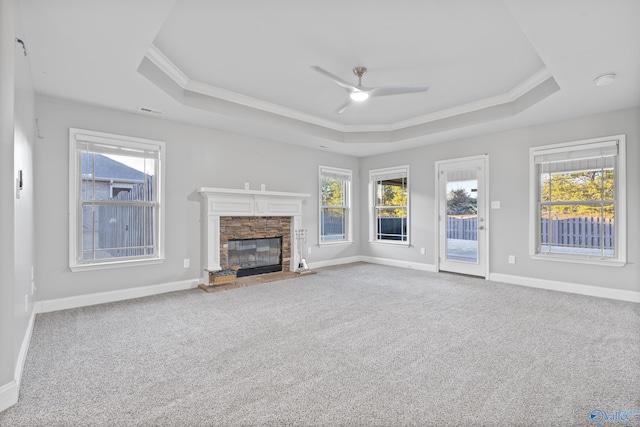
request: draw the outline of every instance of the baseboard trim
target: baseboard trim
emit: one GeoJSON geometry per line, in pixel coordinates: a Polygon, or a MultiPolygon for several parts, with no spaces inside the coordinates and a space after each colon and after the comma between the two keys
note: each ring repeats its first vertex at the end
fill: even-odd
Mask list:
{"type": "Polygon", "coordinates": [[[353,257],[340,258],[322,261],[316,261],[309,264],[310,268],[320,268],[348,264],[358,262],[363,262],[362,256],[351,256],[353,257]]]}
{"type": "Polygon", "coordinates": [[[13,381],[0,387],[0,412],[4,411],[14,405],[18,402],[19,390],[18,385],[14,379],[13,381]]]}
{"type": "Polygon", "coordinates": [[[15,381],[19,390],[19,388],[21,383],[22,375],[28,352],[33,332],[36,314],[35,306],[33,307],[28,326],[24,336],[16,364],[14,375],[15,381]]]}
{"type": "Polygon", "coordinates": [[[489,279],[493,281],[522,286],[551,290],[597,297],[631,302],[640,303],[640,292],[607,288],[602,287],[565,282],[542,279],[496,273],[491,273],[489,279]]]}
{"type": "Polygon", "coordinates": [[[170,292],[196,288],[199,282],[199,278],[187,280],[155,285],[140,287],[104,292],[70,297],[40,301],[35,303],[35,313],[44,313],[94,305],[119,301],[155,295],[170,292]]]}
{"type": "Polygon", "coordinates": [[[435,265],[396,260],[384,258],[364,256],[353,256],[351,257],[341,258],[323,261],[312,262],[312,268],[320,268],[353,263],[358,262],[364,262],[403,268],[407,268],[430,272],[436,272],[435,265]]]}
{"type": "Polygon", "coordinates": [[[391,259],[375,257],[363,256],[361,260],[365,262],[376,264],[412,269],[429,272],[436,272],[436,269],[435,265],[420,263],[391,259]]]}
{"type": "Polygon", "coordinates": [[[35,310],[33,308],[27,328],[24,335],[14,370],[14,380],[0,387],[0,412],[1,412],[16,404],[19,396],[19,390],[22,378],[22,375],[32,335],[35,321],[35,310]]]}

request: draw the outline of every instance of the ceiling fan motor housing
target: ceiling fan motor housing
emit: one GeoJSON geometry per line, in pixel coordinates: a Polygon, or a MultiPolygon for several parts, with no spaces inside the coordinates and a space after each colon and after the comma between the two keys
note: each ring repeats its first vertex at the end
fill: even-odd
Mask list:
{"type": "Polygon", "coordinates": [[[353,72],[356,76],[361,77],[367,72],[367,68],[365,67],[355,67],[353,70],[353,72]]]}

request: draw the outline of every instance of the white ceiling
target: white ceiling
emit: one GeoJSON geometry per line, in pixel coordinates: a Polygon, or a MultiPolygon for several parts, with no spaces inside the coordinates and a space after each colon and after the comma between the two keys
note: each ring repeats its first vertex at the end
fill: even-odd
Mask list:
{"type": "Polygon", "coordinates": [[[373,154],[640,105],[640,0],[412,0],[378,1],[221,0],[21,0],[21,35],[27,47],[36,91],[43,94],[305,146],[359,156],[373,154]],[[367,66],[364,86],[431,84],[429,92],[375,98],[351,106],[340,116],[333,112],[347,98],[347,92],[310,67],[319,66],[355,84],[354,66],[367,66]],[[595,87],[594,78],[607,72],[618,75],[612,86],[595,87]],[[140,112],[140,107],[161,111],[162,115],[140,112]]]}

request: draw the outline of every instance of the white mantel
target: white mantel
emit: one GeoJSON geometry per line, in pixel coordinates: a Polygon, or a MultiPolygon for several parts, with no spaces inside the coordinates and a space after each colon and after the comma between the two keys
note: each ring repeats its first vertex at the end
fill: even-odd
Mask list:
{"type": "Polygon", "coordinates": [[[200,187],[196,191],[202,195],[202,235],[206,236],[206,239],[202,239],[203,283],[208,283],[208,273],[204,270],[215,271],[221,270],[220,261],[220,216],[292,216],[291,227],[291,270],[294,271],[299,262],[297,242],[294,235],[294,230],[302,228],[302,204],[304,199],[309,198],[311,194],[267,191],[244,190],[200,187]]]}

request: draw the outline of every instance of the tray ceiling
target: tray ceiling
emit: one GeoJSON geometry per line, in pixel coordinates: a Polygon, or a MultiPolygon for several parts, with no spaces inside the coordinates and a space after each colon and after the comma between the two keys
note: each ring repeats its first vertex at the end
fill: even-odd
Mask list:
{"type": "Polygon", "coordinates": [[[527,0],[441,1],[304,2],[279,0],[241,2],[186,0],[99,1],[95,2],[24,0],[19,6],[37,92],[147,115],[139,107],[162,112],[162,117],[295,144],[356,155],[366,155],[639,105],[640,87],[639,30],[632,17],[640,15],[640,2],[631,0],[531,2],[527,0]],[[368,67],[362,83],[367,86],[430,84],[431,90],[421,93],[374,98],[351,106],[341,116],[333,112],[346,98],[347,92],[311,68],[315,64],[355,84],[354,66],[368,67]],[[611,87],[594,87],[593,78],[610,71],[619,77],[611,87]]]}

